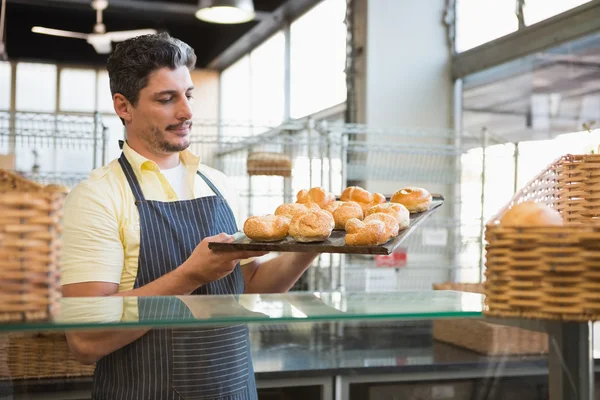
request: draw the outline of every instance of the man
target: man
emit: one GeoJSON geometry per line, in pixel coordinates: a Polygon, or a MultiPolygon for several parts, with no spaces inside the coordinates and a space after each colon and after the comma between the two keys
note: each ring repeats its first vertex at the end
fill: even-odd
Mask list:
{"type": "MultiPolygon", "coordinates": [[[[232,209],[237,207],[236,197],[227,179],[222,173],[200,164],[200,160],[189,151],[192,110],[190,105],[193,89],[190,73],[196,62],[195,54],[188,45],[164,33],[133,38],[119,45],[108,59],[108,70],[115,111],[125,125],[127,137],[121,157],[104,167],[92,172],[91,177],[72,190],[65,203],[61,278],[64,296],[142,296],[258,293],[287,291],[315,259],[315,255],[288,253],[260,264],[256,258],[266,253],[251,252],[215,253],[206,246],[211,241],[230,242],[237,226],[232,209]],[[239,260],[251,260],[241,265],[239,260]]],[[[253,399],[257,398],[246,325],[204,329],[165,329],[67,334],[68,344],[81,362],[97,363],[93,392],[94,399],[253,399]]]]}

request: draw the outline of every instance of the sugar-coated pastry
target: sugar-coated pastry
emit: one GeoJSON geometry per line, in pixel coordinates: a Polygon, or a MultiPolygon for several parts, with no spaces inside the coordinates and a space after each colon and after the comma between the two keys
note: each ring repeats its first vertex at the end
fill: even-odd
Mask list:
{"type": "Polygon", "coordinates": [[[329,212],[322,210],[317,211],[313,211],[295,216],[291,221],[289,227],[289,235],[293,237],[298,242],[322,242],[329,238],[333,229],[335,224],[332,216],[329,212]]]}
{"type": "Polygon", "coordinates": [[[426,211],[428,210],[432,202],[432,196],[426,189],[415,187],[407,187],[397,191],[391,198],[389,202],[403,204],[408,209],[410,213],[414,213],[426,211]]]}
{"type": "Polygon", "coordinates": [[[346,227],[345,244],[351,246],[366,246],[383,244],[388,241],[390,237],[386,235],[386,227],[384,222],[380,221],[374,220],[369,223],[365,223],[357,219],[352,219],[347,222],[346,227]]]}
{"type": "Polygon", "coordinates": [[[254,216],[250,217],[245,221],[243,229],[247,237],[253,240],[260,241],[269,242],[282,240],[287,236],[289,228],[289,218],[284,216],[270,215],[266,215],[264,216],[254,216]]]}
{"type": "Polygon", "coordinates": [[[47,184],[49,185],[45,185],[42,189],[43,192],[52,193],[58,193],[67,194],[70,192],[70,188],[64,185],[56,184],[47,184]]]}
{"type": "Polygon", "coordinates": [[[364,218],[363,222],[368,223],[371,221],[377,220],[383,222],[386,227],[386,234],[390,237],[396,237],[399,233],[399,225],[395,217],[391,216],[390,214],[382,213],[374,213],[364,218]]]}
{"type": "Polygon", "coordinates": [[[542,203],[538,203],[531,201],[527,201],[515,205],[503,215],[500,221],[500,225],[505,226],[561,226],[564,222],[560,213],[542,203]]]}
{"type": "Polygon", "coordinates": [[[399,203],[385,203],[383,204],[377,205],[368,209],[364,217],[366,217],[372,214],[379,213],[383,213],[388,214],[395,218],[399,225],[399,229],[402,230],[408,228],[410,221],[410,214],[407,208],[403,205],[399,203]]]}
{"type": "Polygon", "coordinates": [[[355,219],[351,219],[347,222],[345,227],[346,231],[345,240],[346,245],[353,246],[359,246],[380,245],[385,243],[393,237],[397,236],[399,231],[399,226],[395,218],[388,214],[380,213],[376,213],[368,216],[362,221],[355,219]]]}
{"type": "Polygon", "coordinates": [[[297,203],[301,203],[303,204],[310,203],[314,203],[318,205],[322,210],[329,204],[335,202],[335,196],[331,193],[326,191],[320,187],[314,187],[309,190],[303,189],[297,193],[297,203]]]}
{"type": "Polygon", "coordinates": [[[360,187],[356,186],[346,187],[342,193],[340,197],[340,201],[352,201],[356,202],[360,205],[363,210],[363,213],[367,211],[369,208],[386,202],[385,196],[379,193],[374,193],[372,194],[366,190],[360,187]]]}
{"type": "Polygon", "coordinates": [[[298,203],[284,203],[277,207],[275,211],[275,215],[288,217],[290,220],[297,215],[308,213],[309,211],[313,211],[320,210],[320,208],[317,204],[313,203],[308,203],[304,204],[298,203]]]}
{"type": "Polygon", "coordinates": [[[327,206],[324,210],[331,213],[334,219],[335,223],[335,229],[344,230],[347,221],[352,218],[363,219],[363,211],[361,207],[358,203],[350,201],[349,202],[335,201],[327,206]]]}

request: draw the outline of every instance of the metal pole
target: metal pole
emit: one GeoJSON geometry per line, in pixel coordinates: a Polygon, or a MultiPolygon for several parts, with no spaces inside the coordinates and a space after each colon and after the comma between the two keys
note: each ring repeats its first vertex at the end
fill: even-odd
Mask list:
{"type": "Polygon", "coordinates": [[[515,142],[517,143],[514,143],[515,148],[514,149],[514,189],[513,187],[514,192],[512,193],[516,193],[519,189],[518,184],[518,178],[519,158],[520,154],[519,153],[519,142],[515,142]]]}
{"type": "MultiPolygon", "coordinates": [[[[17,134],[16,117],[16,98],[17,66],[16,62],[11,62],[11,88],[9,120],[9,131],[8,144],[9,148],[8,150],[9,154],[16,155],[16,138],[17,134]]],[[[17,168],[15,163],[15,169],[17,168]]]]}
{"type": "Polygon", "coordinates": [[[482,139],[482,163],[481,186],[481,202],[480,225],[480,229],[479,242],[480,246],[479,263],[479,282],[482,282],[483,275],[484,253],[484,243],[485,221],[484,222],[485,214],[484,210],[485,202],[485,195],[486,173],[486,153],[487,143],[488,139],[487,128],[483,127],[482,130],[481,141],[482,139]]]}
{"type": "Polygon", "coordinates": [[[463,84],[462,79],[457,79],[454,84],[453,91],[453,99],[454,115],[453,119],[454,127],[453,137],[454,151],[454,163],[453,167],[455,176],[453,187],[453,193],[454,199],[452,213],[455,224],[453,237],[452,256],[452,269],[450,273],[450,280],[454,282],[461,282],[461,272],[458,268],[460,264],[461,241],[461,190],[462,168],[461,158],[462,152],[462,106],[463,84]]]}
{"type": "Polygon", "coordinates": [[[288,121],[291,117],[291,35],[290,24],[288,20],[283,27],[284,41],[284,104],[283,117],[284,121],[288,121]]]}
{"type": "Polygon", "coordinates": [[[550,400],[594,400],[594,364],[592,340],[592,322],[579,323],[571,322],[548,322],[549,344],[548,363],[549,373],[549,384],[550,400]]]}

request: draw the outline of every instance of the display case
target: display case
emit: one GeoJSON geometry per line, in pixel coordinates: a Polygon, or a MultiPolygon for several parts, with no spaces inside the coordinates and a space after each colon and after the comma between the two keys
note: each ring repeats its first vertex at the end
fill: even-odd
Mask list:
{"type": "Polygon", "coordinates": [[[325,399],[392,399],[397,397],[411,399],[504,399],[519,388],[512,398],[549,399],[593,399],[593,362],[591,342],[591,324],[514,320],[486,320],[492,322],[548,332],[550,340],[549,353],[493,356],[481,354],[433,340],[431,334],[431,320],[456,319],[483,319],[484,298],[481,294],[442,290],[374,293],[300,292],[281,294],[248,294],[237,296],[202,296],[63,298],[47,320],[1,323],[0,362],[0,395],[12,399],[90,399],[93,366],[77,366],[61,336],[67,330],[114,330],[144,328],[160,329],[206,327],[245,323],[250,327],[253,361],[260,399],[320,398],[325,399]],[[44,374],[24,376],[23,371],[34,369],[44,374]]]}

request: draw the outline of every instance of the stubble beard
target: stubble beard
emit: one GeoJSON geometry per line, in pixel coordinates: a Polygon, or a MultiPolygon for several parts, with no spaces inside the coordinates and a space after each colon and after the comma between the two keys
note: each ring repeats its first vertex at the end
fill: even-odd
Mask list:
{"type": "Polygon", "coordinates": [[[153,126],[150,132],[149,141],[153,148],[161,152],[169,153],[180,152],[188,148],[190,144],[189,138],[185,143],[179,144],[181,143],[174,144],[167,141],[164,137],[164,133],[157,126],[153,126]]]}

